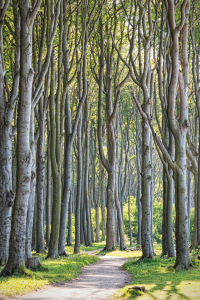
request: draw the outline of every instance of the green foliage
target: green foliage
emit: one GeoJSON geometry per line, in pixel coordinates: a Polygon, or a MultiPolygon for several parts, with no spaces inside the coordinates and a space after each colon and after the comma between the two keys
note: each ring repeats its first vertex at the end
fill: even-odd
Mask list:
{"type": "MultiPolygon", "coordinates": [[[[154,201],[153,206],[153,237],[155,242],[160,243],[162,240],[162,202],[160,201],[154,201]]],[[[138,208],[136,204],[136,198],[132,197],[130,198],[131,214],[131,222],[133,239],[133,243],[136,243],[137,239],[138,225],[137,221],[138,217],[138,208]]],[[[128,207],[128,201],[127,201],[124,206],[124,219],[125,233],[128,237],[129,235],[129,226],[128,207]]],[[[175,223],[175,209],[173,209],[173,223],[175,223]]]]}
{"type": "MultiPolygon", "coordinates": [[[[162,241],[162,223],[163,209],[163,205],[162,201],[156,201],[154,198],[153,209],[153,236],[154,242],[159,243],[163,242],[162,241]]],[[[135,198],[131,196],[130,200],[131,212],[131,223],[132,229],[133,243],[136,243],[137,241],[138,224],[137,223],[138,208],[136,204],[136,198],[135,198]]],[[[128,239],[129,239],[130,234],[129,230],[129,226],[128,205],[128,200],[127,200],[124,206],[124,227],[125,233],[128,239]]],[[[194,208],[191,209],[190,222],[190,238],[192,241],[192,237],[194,228],[194,208]]],[[[175,206],[173,203],[173,219],[174,235],[174,239],[175,237],[175,206]]]]}
{"type": "MultiPolygon", "coordinates": [[[[136,198],[135,198],[131,196],[130,198],[131,216],[131,223],[132,233],[133,243],[136,243],[137,239],[138,226],[137,222],[137,218],[138,210],[136,204],[136,198]]],[[[123,213],[124,211],[124,231],[127,236],[130,237],[129,222],[128,205],[128,199],[124,206],[123,213]]]]}

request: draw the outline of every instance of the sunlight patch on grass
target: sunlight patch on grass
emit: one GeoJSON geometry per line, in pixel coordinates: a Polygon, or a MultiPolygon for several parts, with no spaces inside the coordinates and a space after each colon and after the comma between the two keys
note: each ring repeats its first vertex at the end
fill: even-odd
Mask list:
{"type": "Polygon", "coordinates": [[[32,278],[27,278],[27,276],[23,276],[19,277],[15,276],[10,277],[12,278],[2,280],[1,278],[0,281],[0,295],[8,296],[9,297],[14,296],[19,294],[23,294],[27,292],[35,290],[42,287],[47,284],[48,284],[48,280],[39,280],[32,278]]]}
{"type": "Polygon", "coordinates": [[[141,251],[126,251],[114,250],[116,251],[108,252],[102,252],[102,254],[104,254],[108,256],[115,256],[127,258],[140,258],[141,256],[141,251]]]}
{"type": "MultiPolygon", "coordinates": [[[[129,250],[121,251],[117,249],[118,250],[110,251],[111,252],[103,251],[99,252],[100,255],[115,256],[127,258],[135,258],[139,259],[142,255],[142,252],[140,251],[132,251],[128,249],[129,250]]],[[[161,255],[161,250],[157,250],[155,251],[156,255],[161,255]]]]}

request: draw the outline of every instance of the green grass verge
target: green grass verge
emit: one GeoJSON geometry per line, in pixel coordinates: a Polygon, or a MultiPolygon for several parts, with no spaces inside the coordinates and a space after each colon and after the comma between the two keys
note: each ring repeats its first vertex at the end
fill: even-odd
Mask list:
{"type": "MultiPolygon", "coordinates": [[[[130,260],[123,265],[123,269],[127,271],[132,274],[132,282],[128,285],[121,289],[110,298],[110,300],[122,299],[124,300],[129,299],[152,300],[158,299],[159,300],[169,299],[176,300],[182,299],[195,300],[200,299],[200,261],[193,258],[192,260],[195,265],[194,267],[188,270],[175,270],[173,266],[175,262],[175,259],[169,259],[157,257],[153,260],[148,260],[140,261],[139,259],[141,256],[141,251],[131,251],[125,256],[122,252],[117,255],[130,258],[132,254],[133,260],[130,260]],[[147,289],[147,293],[142,293],[144,292],[130,288],[134,286],[143,286],[147,289]]],[[[116,251],[111,252],[106,255],[116,255],[116,251]]],[[[155,250],[157,253],[161,250],[155,250]]]]}
{"type": "MultiPolygon", "coordinates": [[[[33,271],[26,269],[27,274],[22,276],[18,275],[17,274],[11,277],[5,278],[0,278],[0,299],[4,296],[12,297],[20,294],[24,294],[31,291],[41,288],[48,284],[59,283],[65,282],[77,277],[81,272],[81,267],[97,262],[99,258],[95,256],[84,254],[73,255],[73,246],[70,247],[66,247],[66,251],[70,256],[65,258],[59,257],[56,259],[45,259],[46,255],[44,254],[32,254],[38,256],[39,256],[41,264],[44,268],[48,268],[48,272],[43,270],[33,271]]],[[[3,269],[0,267],[0,271],[3,269]]]]}
{"type": "MultiPolygon", "coordinates": [[[[127,258],[133,258],[137,257],[140,258],[142,254],[142,252],[138,250],[139,251],[133,251],[130,249],[135,248],[135,246],[128,246],[126,251],[121,251],[120,252],[119,247],[114,251],[102,251],[98,252],[98,254],[103,255],[111,256],[115,256],[127,258]]],[[[155,243],[154,246],[154,252],[157,254],[155,255],[160,255],[162,251],[162,245],[160,244],[155,243]]]]}

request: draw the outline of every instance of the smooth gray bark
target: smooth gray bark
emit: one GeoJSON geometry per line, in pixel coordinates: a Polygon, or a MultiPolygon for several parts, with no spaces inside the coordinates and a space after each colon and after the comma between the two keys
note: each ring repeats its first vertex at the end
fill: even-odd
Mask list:
{"type": "Polygon", "coordinates": [[[6,99],[6,92],[4,86],[4,79],[5,71],[3,51],[3,34],[4,18],[10,1],[1,1],[0,24],[0,265],[4,264],[7,262],[9,250],[9,243],[11,227],[11,219],[12,209],[14,202],[15,195],[12,186],[12,138],[13,140],[12,123],[13,115],[17,97],[19,82],[19,73],[20,65],[19,67],[20,49],[20,20],[19,15],[17,12],[17,4],[13,3],[14,22],[15,28],[15,54],[14,77],[12,89],[10,94],[10,98],[6,99]]]}
{"type": "Polygon", "coordinates": [[[72,203],[73,199],[72,197],[72,193],[71,193],[69,201],[68,212],[68,232],[67,245],[70,246],[72,245],[72,203]]]}
{"type": "Polygon", "coordinates": [[[43,217],[44,207],[44,198],[45,176],[45,158],[44,154],[45,134],[45,121],[43,117],[43,99],[41,98],[39,102],[39,118],[38,122],[39,132],[39,136],[37,144],[37,235],[36,252],[40,253],[44,253],[44,221],[43,217]]]}
{"type": "Polygon", "coordinates": [[[87,225],[87,246],[90,246],[92,242],[91,237],[91,232],[90,213],[90,207],[89,188],[88,176],[89,174],[89,125],[88,106],[88,97],[86,97],[85,104],[85,126],[86,124],[85,131],[85,167],[84,186],[84,198],[86,211],[87,225]]]}
{"type": "Polygon", "coordinates": [[[31,152],[33,157],[31,171],[31,172],[30,193],[28,203],[27,217],[26,224],[26,246],[25,253],[26,259],[32,257],[32,252],[31,254],[32,248],[32,234],[33,224],[34,210],[35,204],[36,184],[36,162],[35,143],[35,137],[34,132],[35,126],[34,111],[32,106],[31,111],[31,115],[30,134],[30,138],[31,152]]]}
{"type": "Polygon", "coordinates": [[[47,189],[46,208],[46,246],[48,249],[50,238],[50,230],[51,212],[51,167],[50,148],[51,142],[50,137],[51,139],[50,130],[50,125],[49,112],[47,112],[47,128],[48,138],[47,145],[48,143],[47,156],[47,189]]]}
{"type": "Polygon", "coordinates": [[[82,121],[82,113],[79,122],[77,133],[78,145],[78,164],[77,183],[77,193],[76,204],[75,223],[75,240],[74,253],[79,253],[80,247],[80,231],[81,233],[80,226],[81,216],[80,212],[81,198],[81,193],[82,175],[82,141],[81,137],[82,121]]]}
{"type": "Polygon", "coordinates": [[[26,227],[26,222],[28,203],[30,190],[31,172],[31,164],[32,160],[30,148],[30,138],[29,134],[30,130],[31,105],[32,91],[32,85],[34,72],[32,68],[32,30],[33,22],[42,1],[38,0],[33,10],[32,11],[30,1],[21,1],[19,3],[21,18],[21,28],[20,51],[20,90],[19,99],[18,122],[17,156],[18,178],[16,195],[13,212],[12,219],[10,243],[9,256],[8,261],[4,269],[2,270],[1,275],[12,275],[15,271],[24,272],[25,264],[25,249],[26,227]]]}
{"type": "Polygon", "coordinates": [[[141,202],[141,162],[140,155],[141,151],[140,134],[139,113],[137,109],[136,112],[136,138],[137,142],[136,146],[137,160],[137,175],[138,179],[137,190],[137,196],[138,214],[138,229],[137,244],[140,245],[141,245],[141,215],[142,211],[141,202]]]}

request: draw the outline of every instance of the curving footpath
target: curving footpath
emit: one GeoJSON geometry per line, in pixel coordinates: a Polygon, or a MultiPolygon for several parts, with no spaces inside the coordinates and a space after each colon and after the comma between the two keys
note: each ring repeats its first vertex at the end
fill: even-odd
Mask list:
{"type": "Polygon", "coordinates": [[[119,257],[109,256],[99,256],[101,260],[94,264],[86,266],[82,268],[82,274],[78,278],[74,279],[67,283],[55,286],[49,285],[45,288],[41,290],[35,291],[25,295],[14,298],[13,299],[33,300],[37,299],[44,300],[48,300],[52,299],[57,300],[70,300],[74,299],[95,300],[107,299],[108,298],[119,289],[123,287],[132,280],[132,276],[127,272],[122,269],[122,265],[127,259],[119,257]]]}

